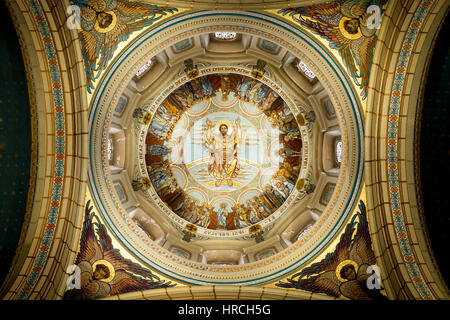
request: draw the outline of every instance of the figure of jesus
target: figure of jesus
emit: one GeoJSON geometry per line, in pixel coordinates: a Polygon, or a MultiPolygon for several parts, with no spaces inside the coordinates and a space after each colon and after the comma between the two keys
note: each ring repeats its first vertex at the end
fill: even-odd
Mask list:
{"type": "Polygon", "coordinates": [[[215,185],[218,187],[223,183],[233,186],[232,178],[236,178],[240,170],[239,157],[238,159],[239,146],[241,135],[240,120],[238,117],[235,122],[237,128],[230,134],[228,134],[228,126],[224,123],[220,124],[219,129],[219,134],[213,133],[211,128],[212,124],[210,120],[206,119],[207,128],[206,139],[206,146],[211,154],[211,159],[208,168],[208,174],[216,179],[215,185]]]}

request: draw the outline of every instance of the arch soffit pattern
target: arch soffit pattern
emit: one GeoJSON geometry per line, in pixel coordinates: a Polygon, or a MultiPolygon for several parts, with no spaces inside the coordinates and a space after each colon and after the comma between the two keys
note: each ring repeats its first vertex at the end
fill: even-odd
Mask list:
{"type": "Polygon", "coordinates": [[[9,283],[4,299],[27,299],[36,297],[54,299],[62,295],[65,290],[65,282],[63,278],[65,267],[74,260],[81,230],[73,226],[81,225],[84,208],[88,157],[87,142],[87,101],[86,86],[81,49],[73,39],[77,37],[75,32],[65,28],[65,12],[67,3],[63,1],[57,3],[55,10],[51,11],[36,0],[7,1],[12,17],[18,19],[15,26],[19,33],[23,35],[23,49],[30,59],[28,69],[31,73],[30,84],[35,90],[35,101],[38,120],[38,168],[36,176],[36,189],[29,219],[31,226],[22,230],[24,242],[16,256],[25,259],[22,264],[17,264],[10,274],[20,272],[22,276],[9,283]],[[41,278],[52,279],[52,283],[36,292],[31,292],[41,278]],[[44,265],[52,271],[43,277],[44,265]],[[59,247],[61,251],[51,251],[51,247],[59,247]],[[60,255],[58,260],[54,258],[56,254],[60,255]]]}
{"type": "Polygon", "coordinates": [[[411,5],[412,11],[408,11],[400,2],[390,1],[387,6],[373,60],[374,68],[370,80],[366,114],[367,127],[365,140],[367,165],[365,174],[368,211],[368,220],[371,231],[374,250],[388,297],[392,299],[448,299],[443,282],[439,278],[431,259],[426,257],[432,255],[428,250],[420,221],[414,187],[410,179],[414,179],[414,168],[405,166],[406,162],[414,163],[414,126],[406,126],[406,121],[415,123],[420,87],[424,85],[422,71],[432,44],[432,37],[442,18],[436,18],[438,12],[446,12],[441,8],[449,5],[442,1],[427,1],[415,0],[411,5]],[[391,221],[394,229],[391,231],[386,223],[391,221]],[[415,54],[419,55],[414,64],[412,61],[415,54]],[[399,48],[399,52],[393,52],[391,48],[399,48]],[[408,180],[406,187],[400,180],[408,180]],[[409,229],[408,224],[415,226],[409,229]],[[414,81],[407,80],[416,77],[414,81]],[[403,21],[410,21],[407,25],[403,21]],[[417,85],[405,85],[411,83],[417,85]]]}

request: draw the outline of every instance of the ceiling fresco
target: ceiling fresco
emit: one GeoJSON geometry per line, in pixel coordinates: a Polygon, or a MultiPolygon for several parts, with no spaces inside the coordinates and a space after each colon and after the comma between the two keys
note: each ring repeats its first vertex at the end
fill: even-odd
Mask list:
{"type": "Polygon", "coordinates": [[[380,18],[383,12],[382,7],[386,4],[387,0],[367,0],[363,1],[341,0],[319,5],[286,8],[278,11],[278,13],[291,16],[294,21],[304,27],[328,41],[330,48],[338,50],[343,62],[350,76],[361,91],[361,96],[364,101],[367,97],[367,94],[370,72],[373,56],[373,52],[377,38],[376,33],[380,25],[380,18]]]}
{"type": "Polygon", "coordinates": [[[294,188],[301,168],[302,148],[301,134],[294,115],[279,95],[269,87],[255,79],[236,74],[212,75],[197,78],[176,89],[162,104],[153,116],[147,134],[146,163],[153,188],[168,207],[183,219],[204,228],[232,230],[247,227],[262,221],[278,209],[289,196],[294,188]]]}

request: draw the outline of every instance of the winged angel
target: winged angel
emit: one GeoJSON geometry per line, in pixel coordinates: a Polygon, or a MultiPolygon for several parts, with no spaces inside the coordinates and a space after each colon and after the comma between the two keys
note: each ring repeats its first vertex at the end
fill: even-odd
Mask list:
{"type": "Polygon", "coordinates": [[[381,15],[381,7],[385,0],[339,0],[328,4],[321,5],[282,9],[278,12],[284,15],[289,13],[292,18],[303,26],[315,33],[328,40],[332,49],[338,50],[346,66],[349,73],[354,81],[362,90],[361,96],[363,100],[367,97],[368,84],[371,64],[372,64],[373,50],[376,40],[376,28],[373,24],[373,12],[367,9],[372,5],[378,5],[381,15]]]}
{"type": "Polygon", "coordinates": [[[170,287],[176,285],[161,280],[150,271],[145,269],[138,264],[128,259],[122,257],[118,249],[114,249],[110,238],[104,225],[99,222],[93,222],[94,214],[90,205],[90,201],[88,201],[85,210],[85,217],[80,244],[80,250],[75,263],[80,268],[80,288],[67,291],[64,298],[67,299],[95,299],[117,294],[141,290],[170,287]],[[96,233],[94,226],[98,227],[96,233]]]}
{"type": "Polygon", "coordinates": [[[371,300],[386,299],[386,297],[380,293],[381,287],[369,289],[367,284],[367,280],[371,275],[368,271],[368,267],[376,263],[375,256],[371,248],[371,243],[366,216],[366,209],[362,200],[359,205],[360,213],[358,212],[347,226],[334,252],[328,253],[322,261],[315,263],[288,279],[288,282],[282,282],[275,284],[280,287],[300,289],[316,293],[324,293],[331,296],[338,297],[342,295],[348,298],[356,300],[371,300]],[[356,233],[352,239],[355,230],[355,225],[357,225],[356,233]],[[354,221],[359,217],[359,222],[354,221]],[[297,280],[292,280],[297,277],[297,280]]]}
{"type": "Polygon", "coordinates": [[[79,33],[85,65],[85,69],[88,81],[88,91],[91,92],[95,80],[107,66],[118,46],[119,42],[127,40],[130,34],[152,24],[166,14],[166,12],[173,13],[179,10],[175,8],[162,7],[138,2],[131,2],[127,0],[71,0],[74,4],[80,7],[81,19],[81,30],[79,33]],[[97,72],[96,77],[93,72],[97,72]]]}

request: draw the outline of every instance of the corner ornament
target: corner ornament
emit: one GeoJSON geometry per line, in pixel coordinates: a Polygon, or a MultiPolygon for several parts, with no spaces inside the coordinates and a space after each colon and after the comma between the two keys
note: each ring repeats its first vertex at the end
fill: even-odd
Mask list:
{"type": "Polygon", "coordinates": [[[167,14],[175,12],[179,10],[175,8],[157,6],[140,2],[131,2],[127,0],[71,0],[72,3],[80,9],[79,23],[80,29],[79,34],[85,66],[85,70],[87,78],[87,91],[92,94],[93,84],[107,66],[117,48],[119,43],[125,41],[129,38],[130,34],[143,28],[149,26],[167,14]]]}
{"type": "Polygon", "coordinates": [[[282,9],[277,12],[283,15],[289,14],[293,20],[297,22],[302,26],[325,39],[328,40],[330,48],[338,50],[346,69],[356,85],[362,90],[361,96],[364,101],[367,97],[370,72],[373,58],[373,52],[377,39],[376,32],[380,25],[380,19],[383,12],[381,8],[388,1],[384,0],[339,0],[328,4],[282,9]]]}
{"type": "Polygon", "coordinates": [[[86,205],[79,252],[77,256],[74,268],[76,272],[70,276],[67,282],[69,291],[66,291],[63,299],[68,300],[83,300],[98,299],[113,295],[142,290],[173,287],[175,284],[161,280],[155,274],[121,255],[119,249],[115,249],[105,227],[95,215],[90,204],[90,199],[86,205]]]}
{"type": "Polygon", "coordinates": [[[323,293],[337,298],[341,296],[354,300],[388,300],[380,291],[384,289],[379,285],[377,272],[372,274],[373,269],[380,270],[375,265],[376,261],[374,253],[371,248],[371,241],[367,223],[366,208],[364,202],[360,201],[359,206],[360,212],[353,216],[352,220],[348,223],[334,252],[327,254],[323,260],[303,269],[298,273],[287,279],[288,282],[281,281],[275,285],[279,287],[299,289],[316,293],[323,293]],[[376,283],[374,286],[371,281],[374,279],[376,283]]]}

